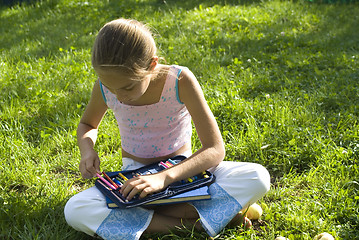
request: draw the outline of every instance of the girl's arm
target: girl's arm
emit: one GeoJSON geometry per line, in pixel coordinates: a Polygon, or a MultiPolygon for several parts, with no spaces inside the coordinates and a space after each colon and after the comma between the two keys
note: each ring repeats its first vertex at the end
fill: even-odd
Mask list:
{"type": "Polygon", "coordinates": [[[193,120],[197,133],[202,145],[203,146],[190,157],[175,167],[168,169],[166,176],[172,182],[188,178],[217,165],[225,158],[225,149],[223,140],[215,118],[206,101],[202,90],[196,78],[191,71],[184,69],[181,74],[180,79],[178,83],[180,100],[185,104],[193,120]]]}
{"type": "Polygon", "coordinates": [[[96,172],[100,171],[100,160],[97,154],[94,149],[94,147],[97,137],[97,133],[98,127],[107,109],[107,106],[103,99],[99,84],[97,80],[94,86],[91,97],[89,102],[81,119],[77,129],[77,140],[81,155],[81,159],[79,169],[83,178],[91,178],[95,176],[96,172]]]}
{"type": "Polygon", "coordinates": [[[170,184],[177,181],[189,178],[209,168],[216,166],[224,159],[225,153],[224,143],[216,121],[204,97],[203,92],[195,76],[188,70],[183,70],[178,84],[179,88],[179,95],[180,99],[186,106],[191,115],[199,137],[202,144],[202,147],[190,157],[178,164],[157,174],[142,176],[128,180],[122,188],[121,193],[129,199],[138,193],[141,193],[139,197],[144,197],[148,194],[162,190],[170,184]]]}

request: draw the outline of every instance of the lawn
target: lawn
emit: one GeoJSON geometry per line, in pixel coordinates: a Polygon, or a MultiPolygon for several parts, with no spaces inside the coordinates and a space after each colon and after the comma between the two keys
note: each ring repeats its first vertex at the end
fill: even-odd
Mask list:
{"type": "MultiPolygon", "coordinates": [[[[338,239],[359,239],[359,4],[355,1],[349,1],[221,0],[165,0],[88,1],[74,0],[33,0],[5,5],[3,0],[0,6],[0,219],[0,239],[92,239],[66,225],[62,208],[71,196],[94,184],[94,180],[82,180],[78,170],[80,155],[76,143],[76,128],[89,98],[96,76],[91,66],[90,58],[92,45],[98,30],[106,22],[119,17],[134,18],[147,23],[154,32],[161,56],[169,63],[187,66],[194,72],[203,88],[209,105],[217,119],[226,144],[226,160],[255,162],[266,166],[270,173],[272,183],[270,192],[258,202],[264,210],[264,214],[251,230],[244,231],[240,228],[226,229],[214,239],[272,239],[280,235],[291,239],[310,239],[322,232],[329,232],[338,239]]],[[[102,161],[102,169],[108,171],[119,170],[121,165],[120,143],[115,119],[110,111],[102,123],[96,147],[102,161]]],[[[188,229],[171,235],[144,235],[143,239],[207,239],[206,235],[188,229]]],[[[193,139],[193,151],[200,147],[200,143],[196,135],[193,139]]]]}

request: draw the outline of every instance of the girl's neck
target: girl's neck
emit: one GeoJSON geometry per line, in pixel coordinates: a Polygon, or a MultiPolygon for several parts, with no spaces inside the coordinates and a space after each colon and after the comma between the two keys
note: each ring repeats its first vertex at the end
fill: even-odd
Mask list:
{"type": "Polygon", "coordinates": [[[151,105],[157,103],[160,99],[162,94],[163,88],[165,84],[170,66],[168,65],[164,65],[160,64],[152,71],[154,71],[153,76],[149,85],[146,91],[139,99],[134,102],[130,104],[136,106],[151,105]]]}
{"type": "Polygon", "coordinates": [[[167,76],[168,71],[170,67],[169,65],[158,64],[155,69],[154,69],[152,74],[153,76],[151,77],[151,81],[157,81],[159,79],[163,78],[163,76],[167,76]]]}

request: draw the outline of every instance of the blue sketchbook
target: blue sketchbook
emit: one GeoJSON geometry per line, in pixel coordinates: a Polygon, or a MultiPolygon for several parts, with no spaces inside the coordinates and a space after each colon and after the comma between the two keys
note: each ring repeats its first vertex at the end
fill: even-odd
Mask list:
{"type": "MultiPolygon", "coordinates": [[[[199,188],[182,193],[166,198],[155,200],[151,202],[150,202],[143,204],[147,206],[152,205],[154,205],[171,204],[183,202],[189,202],[201,200],[207,200],[211,199],[211,197],[208,191],[208,186],[204,186],[199,188]]],[[[118,208],[117,204],[113,202],[110,198],[106,196],[107,207],[110,208],[118,208]]]]}

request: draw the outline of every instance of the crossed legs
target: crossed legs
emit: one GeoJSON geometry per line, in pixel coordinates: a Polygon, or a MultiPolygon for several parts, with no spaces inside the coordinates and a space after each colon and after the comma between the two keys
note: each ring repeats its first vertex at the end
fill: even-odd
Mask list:
{"type": "Polygon", "coordinates": [[[158,207],[152,207],[151,209],[155,211],[153,216],[151,222],[146,230],[147,233],[152,233],[156,232],[167,233],[171,230],[185,226],[196,227],[194,228],[200,231],[204,231],[202,227],[198,220],[199,216],[197,212],[193,206],[187,203],[179,203],[181,204],[169,205],[165,205],[158,207]]]}

